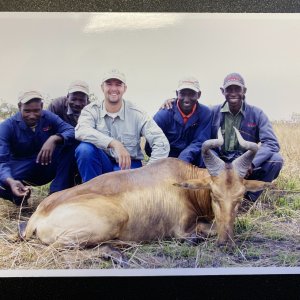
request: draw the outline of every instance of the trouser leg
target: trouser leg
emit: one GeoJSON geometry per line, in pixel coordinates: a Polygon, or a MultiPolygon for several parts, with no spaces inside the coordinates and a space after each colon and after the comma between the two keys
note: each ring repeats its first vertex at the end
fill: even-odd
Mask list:
{"type": "MultiPolygon", "coordinates": [[[[32,158],[28,158],[21,160],[20,159],[16,160],[10,160],[9,165],[11,170],[11,174],[13,179],[21,181],[25,185],[42,185],[47,183],[51,181],[54,177],[54,173],[51,168],[52,167],[46,166],[42,166],[36,163],[36,158],[34,157],[32,158]]],[[[21,203],[23,197],[16,197],[12,192],[9,186],[6,183],[2,182],[0,184],[2,188],[0,188],[0,197],[13,201],[17,205],[21,203]]]]}
{"type": "Polygon", "coordinates": [[[54,178],[50,186],[50,193],[60,191],[74,186],[74,178],[76,170],[75,150],[76,146],[75,145],[69,146],[57,147],[56,151],[54,152],[52,162],[53,160],[53,165],[55,174],[54,178]]]}
{"type": "Polygon", "coordinates": [[[5,185],[2,183],[1,182],[0,193],[0,198],[6,199],[9,200],[13,201],[11,200],[13,200],[13,196],[14,196],[10,188],[5,185]]]}
{"type": "MultiPolygon", "coordinates": [[[[117,162],[113,159],[108,156],[104,151],[89,143],[82,142],[75,150],[75,155],[79,172],[82,178],[82,181],[85,182],[99,175],[111,172],[121,170],[117,162]]],[[[131,160],[131,169],[138,168],[142,166],[142,162],[139,160],[131,160]]]]}
{"type": "MultiPolygon", "coordinates": [[[[139,160],[132,160],[131,163],[130,169],[134,169],[142,167],[142,162],[139,160]]],[[[116,171],[121,170],[118,164],[119,163],[114,162],[113,167],[113,171],[116,171]]]]}
{"type": "Polygon", "coordinates": [[[94,144],[82,142],[75,150],[75,155],[79,172],[81,176],[83,183],[91,179],[104,173],[113,172],[113,164],[107,154],[102,150],[93,145],[94,144]]]}
{"type": "MultiPolygon", "coordinates": [[[[274,153],[271,158],[262,164],[259,169],[253,171],[253,173],[246,179],[251,180],[258,180],[267,182],[271,182],[278,177],[279,174],[283,164],[283,160],[280,154],[278,153],[274,153]]],[[[257,192],[247,192],[245,197],[252,201],[255,202],[262,192],[263,191],[259,191],[257,192]]]]}
{"type": "MultiPolygon", "coordinates": [[[[12,178],[22,181],[26,185],[36,185],[38,186],[46,184],[52,181],[50,188],[50,193],[63,190],[74,185],[74,176],[76,168],[76,163],[74,155],[75,150],[75,146],[57,146],[52,157],[52,163],[48,165],[36,164],[36,157],[24,159],[25,160],[11,160],[9,163],[11,170],[12,178]]],[[[0,197],[10,200],[13,200],[17,204],[22,200],[15,196],[14,196],[9,187],[4,183],[0,183],[0,184],[6,190],[0,189],[0,197]]]]}

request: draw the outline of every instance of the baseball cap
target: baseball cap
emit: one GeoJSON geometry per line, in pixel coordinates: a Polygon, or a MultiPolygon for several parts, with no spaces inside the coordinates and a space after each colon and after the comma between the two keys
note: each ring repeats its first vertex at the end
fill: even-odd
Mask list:
{"type": "Polygon", "coordinates": [[[245,87],[245,83],[243,78],[240,74],[236,73],[230,73],[230,74],[226,76],[224,80],[223,87],[224,89],[231,85],[237,85],[241,87],[245,87]]]}
{"type": "Polygon", "coordinates": [[[18,99],[19,103],[25,104],[31,100],[37,98],[42,100],[43,98],[43,97],[40,92],[39,92],[35,90],[29,90],[31,91],[21,92],[19,95],[18,99]]]}
{"type": "Polygon", "coordinates": [[[179,81],[177,91],[179,91],[183,89],[191,89],[195,91],[196,92],[200,92],[200,87],[199,82],[196,78],[192,77],[188,77],[184,78],[179,81]]]}
{"type": "Polygon", "coordinates": [[[71,82],[68,89],[68,93],[81,92],[82,92],[87,95],[89,95],[89,87],[87,83],[83,81],[79,80],[78,80],[71,82]]]}
{"type": "Polygon", "coordinates": [[[102,83],[110,79],[117,79],[121,81],[125,84],[126,84],[126,78],[124,74],[124,73],[121,72],[117,69],[113,69],[109,71],[104,74],[102,79],[102,83]]]}

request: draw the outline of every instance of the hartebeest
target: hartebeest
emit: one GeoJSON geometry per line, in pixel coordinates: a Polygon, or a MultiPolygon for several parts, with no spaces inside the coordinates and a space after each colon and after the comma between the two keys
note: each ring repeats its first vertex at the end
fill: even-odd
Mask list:
{"type": "Polygon", "coordinates": [[[244,180],[244,177],[258,148],[257,144],[245,141],[236,129],[239,144],[248,150],[231,164],[226,164],[212,153],[211,149],[223,145],[223,139],[219,130],[218,139],[205,141],[202,148],[202,153],[207,169],[202,169],[174,158],[163,159],[139,169],[120,171],[99,176],[79,186],[51,195],[41,202],[34,214],[30,218],[24,234],[25,239],[30,238],[34,232],[41,241],[47,244],[55,243],[62,245],[78,244],[85,245],[96,244],[111,240],[134,241],[147,241],[159,238],[175,237],[180,238],[187,238],[196,233],[203,232],[209,222],[215,220],[218,237],[218,244],[231,243],[233,239],[233,229],[236,212],[245,192],[261,190],[270,183],[244,180]]]}

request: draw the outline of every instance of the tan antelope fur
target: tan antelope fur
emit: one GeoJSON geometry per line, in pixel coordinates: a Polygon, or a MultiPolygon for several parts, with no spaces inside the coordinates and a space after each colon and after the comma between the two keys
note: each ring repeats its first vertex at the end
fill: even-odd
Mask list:
{"type": "Polygon", "coordinates": [[[23,235],[24,239],[29,239],[34,233],[44,243],[62,245],[93,245],[113,240],[126,241],[147,241],[172,237],[179,238],[188,238],[193,235],[203,233],[207,234],[207,228],[211,227],[211,222],[215,222],[218,239],[218,244],[232,243],[234,222],[237,210],[245,192],[261,190],[271,183],[244,180],[245,169],[251,162],[257,150],[257,145],[244,144],[239,140],[248,151],[244,154],[246,162],[239,158],[231,164],[226,164],[212,154],[210,149],[222,144],[222,138],[220,134],[218,139],[206,141],[203,145],[202,153],[207,169],[202,169],[175,158],[161,159],[150,165],[137,169],[120,171],[101,175],[83,184],[51,195],[42,201],[30,219],[23,235]]]}

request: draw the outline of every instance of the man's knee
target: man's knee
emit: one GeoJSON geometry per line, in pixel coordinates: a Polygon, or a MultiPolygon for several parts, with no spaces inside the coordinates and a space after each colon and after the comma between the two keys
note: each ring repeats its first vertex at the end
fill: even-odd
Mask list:
{"type": "Polygon", "coordinates": [[[8,200],[12,200],[13,196],[12,192],[11,192],[10,188],[5,185],[0,183],[0,198],[6,199],[8,200]]]}
{"type": "Polygon", "coordinates": [[[283,165],[283,160],[282,156],[278,153],[274,153],[268,160],[263,163],[261,167],[261,171],[259,171],[260,176],[258,176],[260,180],[271,182],[273,180],[277,178],[283,165]]]}
{"type": "Polygon", "coordinates": [[[281,155],[279,154],[281,153],[274,153],[270,159],[269,158],[268,163],[272,166],[270,167],[276,171],[274,172],[278,172],[279,173],[282,168],[283,164],[283,159],[281,155]]]}
{"type": "Polygon", "coordinates": [[[95,154],[97,148],[92,144],[91,143],[81,142],[77,147],[75,151],[75,155],[76,159],[81,158],[89,158],[95,154]]]}

